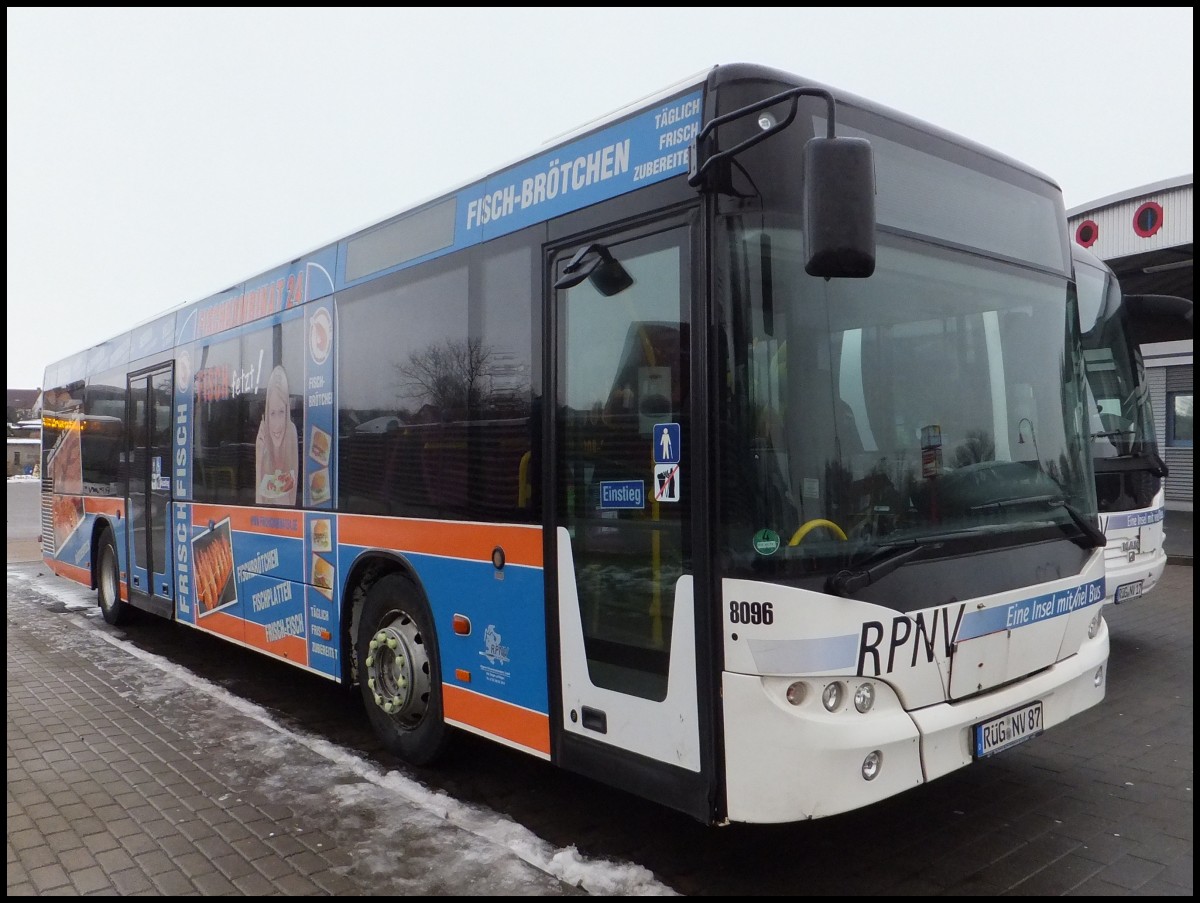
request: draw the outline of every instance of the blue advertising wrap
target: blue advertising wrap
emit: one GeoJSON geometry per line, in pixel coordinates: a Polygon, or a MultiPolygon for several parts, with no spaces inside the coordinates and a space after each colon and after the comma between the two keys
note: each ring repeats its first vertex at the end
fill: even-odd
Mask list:
{"type": "Polygon", "coordinates": [[[305,333],[306,337],[304,402],[305,406],[302,471],[304,475],[303,496],[305,507],[331,510],[335,505],[336,483],[334,450],[336,409],[335,400],[334,309],[330,300],[305,306],[305,333]]]}

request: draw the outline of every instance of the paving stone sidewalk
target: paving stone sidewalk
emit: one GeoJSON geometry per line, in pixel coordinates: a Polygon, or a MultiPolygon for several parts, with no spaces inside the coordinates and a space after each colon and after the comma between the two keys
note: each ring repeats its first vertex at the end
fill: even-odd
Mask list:
{"type": "Polygon", "coordinates": [[[130,650],[117,648],[74,616],[51,613],[10,596],[7,613],[8,895],[411,895],[468,894],[575,895],[584,893],[529,864],[500,844],[490,845],[365,776],[366,771],[299,742],[211,695],[189,688],[181,677],[130,661],[130,650]]]}

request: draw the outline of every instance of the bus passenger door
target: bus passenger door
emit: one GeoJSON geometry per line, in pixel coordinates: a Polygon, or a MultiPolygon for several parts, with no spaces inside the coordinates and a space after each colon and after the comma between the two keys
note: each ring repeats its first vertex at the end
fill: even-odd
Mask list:
{"type": "Polygon", "coordinates": [[[546,588],[557,601],[561,702],[558,755],[563,766],[654,797],[656,788],[696,785],[701,769],[688,460],[690,425],[690,243],[688,226],[676,222],[635,234],[605,237],[601,244],[570,246],[553,260],[554,332],[553,549],[557,585],[546,588]]]}
{"type": "Polygon", "coordinates": [[[128,515],[130,519],[129,579],[131,590],[130,604],[169,617],[173,615],[173,575],[170,539],[171,465],[171,416],[173,396],[173,367],[169,364],[164,367],[128,378],[129,426],[127,457],[129,462],[128,515]]]}

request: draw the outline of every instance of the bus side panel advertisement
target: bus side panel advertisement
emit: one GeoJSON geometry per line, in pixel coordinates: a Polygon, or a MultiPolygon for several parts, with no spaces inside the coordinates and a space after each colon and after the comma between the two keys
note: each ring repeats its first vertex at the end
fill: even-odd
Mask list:
{"type": "Polygon", "coordinates": [[[689,142],[699,132],[703,96],[697,91],[532,159],[459,193],[454,248],[513,232],[533,224],[594,204],[687,171],[689,142]]]}
{"type": "Polygon", "coordinates": [[[306,340],[304,402],[305,408],[302,462],[304,503],[307,507],[327,509],[336,505],[335,455],[333,446],[335,433],[334,364],[334,321],[331,302],[306,306],[305,329],[306,340]]]}
{"type": "Polygon", "coordinates": [[[176,344],[183,345],[302,305],[306,302],[324,297],[333,292],[332,274],[336,257],[336,246],[330,246],[272,270],[251,280],[200,301],[179,316],[176,326],[176,344]]]}
{"type": "Polygon", "coordinates": [[[702,113],[702,92],[695,91],[533,158],[473,184],[431,206],[407,214],[341,243],[346,252],[339,258],[335,285],[340,289],[400,268],[424,262],[583,208],[687,172],[689,143],[699,131],[702,113]]]}
{"type": "MultiPolygon", "coordinates": [[[[482,526],[439,524],[442,529],[459,530],[465,535],[460,543],[439,543],[466,552],[480,551],[479,558],[460,558],[403,549],[404,559],[411,565],[428,600],[435,624],[448,626],[465,617],[468,633],[439,629],[438,636],[444,694],[444,714],[448,721],[483,732],[544,755],[549,752],[548,685],[542,566],[517,562],[520,543],[530,543],[531,530],[490,525],[482,529],[493,539],[491,543],[472,543],[470,534],[478,533],[482,526]],[[509,560],[499,570],[489,556],[497,541],[511,552],[509,560]]],[[[338,546],[339,572],[345,573],[369,546],[352,544],[361,533],[371,532],[379,545],[399,549],[400,535],[390,536],[386,519],[341,517],[342,543],[338,546]]]]}
{"type": "Polygon", "coordinates": [[[192,434],[193,430],[193,369],[194,351],[190,346],[178,349],[175,360],[175,370],[174,405],[171,429],[171,457],[170,472],[172,496],[176,499],[191,499],[193,490],[192,434]]]}
{"type": "Polygon", "coordinates": [[[335,679],[341,679],[341,664],[339,651],[340,623],[340,592],[336,569],[337,519],[331,515],[310,512],[306,516],[305,537],[305,562],[309,570],[306,591],[306,604],[308,661],[311,668],[335,679]]]}
{"type": "Polygon", "coordinates": [[[177,504],[175,542],[178,579],[177,609],[182,621],[239,641],[269,654],[305,666],[308,662],[306,605],[303,516],[301,512],[222,508],[218,506],[177,504]]]}

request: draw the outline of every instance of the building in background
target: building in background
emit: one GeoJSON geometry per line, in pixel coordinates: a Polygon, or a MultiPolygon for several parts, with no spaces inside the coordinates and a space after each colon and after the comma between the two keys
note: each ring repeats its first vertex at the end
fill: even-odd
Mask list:
{"type": "Polygon", "coordinates": [[[41,404],[41,389],[18,389],[8,388],[6,404],[7,408],[7,422],[10,424],[40,416],[41,404]]]}
{"type": "MultiPolygon", "coordinates": [[[[1191,173],[1099,199],[1068,211],[1068,222],[1073,240],[1106,262],[1115,272],[1125,294],[1175,295],[1193,301],[1193,177],[1191,173]]],[[[1167,509],[1192,511],[1193,493],[1193,339],[1189,338],[1142,345],[1160,451],[1170,470],[1165,489],[1167,509]]]]}
{"type": "Polygon", "coordinates": [[[7,440],[6,467],[7,477],[40,475],[41,389],[11,389],[7,390],[7,440]]]}

